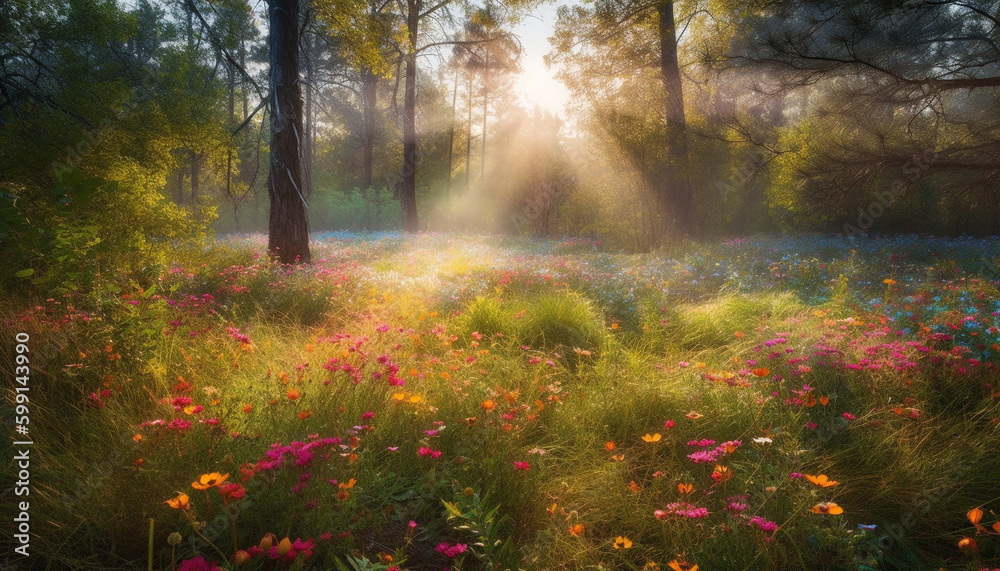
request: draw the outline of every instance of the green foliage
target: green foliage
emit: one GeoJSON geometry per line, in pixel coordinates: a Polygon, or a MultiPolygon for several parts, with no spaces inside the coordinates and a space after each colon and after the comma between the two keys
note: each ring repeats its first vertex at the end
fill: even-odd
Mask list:
{"type": "Polygon", "coordinates": [[[442,501],[447,514],[447,521],[454,530],[465,536],[471,536],[469,550],[481,563],[485,568],[500,569],[516,569],[519,557],[511,537],[504,532],[509,530],[509,517],[500,513],[500,506],[491,504],[488,492],[482,496],[473,490],[471,495],[456,489],[456,502],[442,501]]]}
{"type": "MultiPolygon", "coordinates": [[[[33,189],[0,194],[0,232],[4,257],[36,288],[51,292],[92,291],[99,296],[101,291],[117,291],[117,287],[131,281],[147,285],[155,276],[155,267],[166,262],[168,254],[178,246],[197,242],[204,237],[204,225],[214,215],[211,209],[204,210],[199,219],[166,200],[155,190],[83,175],[78,169],[68,169],[60,173],[55,187],[50,190],[33,189]]],[[[23,282],[7,278],[2,285],[7,288],[23,286],[23,282]]]]}

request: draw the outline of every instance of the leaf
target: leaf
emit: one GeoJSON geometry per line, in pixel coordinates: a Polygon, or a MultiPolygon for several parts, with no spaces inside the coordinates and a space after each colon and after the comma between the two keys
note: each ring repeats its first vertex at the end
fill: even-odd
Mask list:
{"type": "Polygon", "coordinates": [[[16,278],[25,278],[32,275],[34,272],[34,268],[28,268],[19,271],[14,274],[16,278]]]}

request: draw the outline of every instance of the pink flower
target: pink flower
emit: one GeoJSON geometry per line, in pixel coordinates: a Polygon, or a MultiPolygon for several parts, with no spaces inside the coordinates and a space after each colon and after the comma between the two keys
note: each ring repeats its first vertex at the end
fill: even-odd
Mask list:
{"type": "Polygon", "coordinates": [[[447,558],[453,558],[465,552],[467,548],[466,544],[457,543],[453,545],[449,545],[446,541],[438,544],[434,551],[444,554],[447,558]]]}
{"type": "Polygon", "coordinates": [[[443,452],[434,450],[429,447],[424,446],[418,449],[418,454],[422,456],[429,456],[434,459],[439,458],[443,452]]]}
{"type": "Polygon", "coordinates": [[[843,412],[842,417],[849,421],[853,421],[857,418],[852,414],[848,412],[843,412]]]}
{"type": "Polygon", "coordinates": [[[778,529],[777,523],[767,520],[759,516],[754,516],[748,521],[748,525],[755,525],[763,531],[772,533],[778,529]]]}
{"type": "Polygon", "coordinates": [[[672,420],[667,420],[664,424],[664,428],[667,429],[673,428],[675,426],[675,422],[672,420]]]}
{"type": "Polygon", "coordinates": [[[530,470],[530,467],[528,462],[514,462],[514,469],[517,470],[521,470],[526,471],[530,470]]]}
{"type": "Polygon", "coordinates": [[[196,557],[183,561],[178,569],[180,571],[217,571],[220,569],[215,562],[208,562],[201,555],[196,557]]]}

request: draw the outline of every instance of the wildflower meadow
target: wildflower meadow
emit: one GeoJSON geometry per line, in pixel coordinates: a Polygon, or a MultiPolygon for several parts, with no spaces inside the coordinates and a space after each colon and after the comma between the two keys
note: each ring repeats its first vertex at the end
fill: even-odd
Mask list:
{"type": "MultiPolygon", "coordinates": [[[[241,235],[190,248],[126,286],[57,293],[43,299],[6,297],[0,308],[5,331],[25,333],[30,357],[30,496],[4,495],[8,568],[170,570],[403,569],[886,570],[941,569],[979,571],[1000,567],[1000,274],[1000,245],[994,240],[916,238],[767,237],[681,244],[643,254],[610,253],[584,238],[547,241],[485,235],[389,233],[316,235],[311,265],[292,266],[269,261],[263,235],[241,235]],[[30,499],[30,557],[16,557],[13,525],[23,499],[30,499]]],[[[16,352],[5,338],[3,368],[12,377],[16,352]]]]}

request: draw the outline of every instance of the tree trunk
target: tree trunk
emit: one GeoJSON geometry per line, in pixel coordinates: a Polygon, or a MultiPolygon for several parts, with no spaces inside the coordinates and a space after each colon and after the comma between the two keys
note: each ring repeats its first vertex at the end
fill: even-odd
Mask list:
{"type": "Polygon", "coordinates": [[[484,188],[485,183],[486,147],[487,147],[487,125],[488,113],[489,93],[488,88],[484,87],[484,97],[483,106],[484,112],[482,124],[482,142],[481,157],[480,188],[484,188]]]}
{"type": "Polygon", "coordinates": [[[451,188],[453,165],[453,152],[455,129],[455,122],[457,103],[457,97],[459,78],[457,71],[456,73],[453,91],[452,112],[451,117],[449,135],[448,162],[448,167],[446,181],[446,196],[451,197],[451,188]]]}
{"type": "Polygon", "coordinates": [[[418,26],[422,0],[407,0],[408,11],[407,16],[407,26],[409,43],[406,61],[404,93],[403,158],[403,168],[400,192],[403,229],[407,232],[415,232],[419,229],[416,206],[416,175],[419,158],[415,124],[416,102],[416,75],[417,57],[416,46],[418,35],[418,26]]]}
{"type": "Polygon", "coordinates": [[[310,262],[308,223],[305,200],[301,188],[300,134],[302,125],[302,104],[299,80],[298,43],[299,0],[272,0],[269,7],[270,95],[270,129],[271,133],[269,174],[267,184],[270,201],[269,224],[269,251],[271,256],[283,263],[310,262]]]}
{"type": "Polygon", "coordinates": [[[472,90],[472,75],[470,70],[467,88],[468,88],[468,98],[467,105],[468,109],[467,126],[467,138],[466,161],[466,194],[471,190],[471,167],[472,121],[473,95],[472,90]]]}
{"type": "Polygon", "coordinates": [[[377,89],[378,77],[370,68],[365,68],[362,73],[363,77],[362,93],[363,97],[363,119],[362,130],[363,160],[361,182],[361,188],[365,197],[372,185],[373,179],[373,168],[375,137],[375,120],[377,100],[377,89]]]}
{"type": "Polygon", "coordinates": [[[662,1],[658,6],[661,64],[661,69],[665,90],[665,97],[668,162],[661,192],[661,205],[671,223],[674,230],[683,233],[690,233],[695,227],[692,209],[692,192],[689,178],[688,155],[682,86],[677,54],[677,48],[673,10],[673,1],[662,1]]]}
{"type": "Polygon", "coordinates": [[[307,33],[303,47],[305,63],[305,73],[306,77],[305,88],[304,136],[302,153],[303,157],[303,163],[302,172],[304,196],[309,197],[312,192],[312,170],[314,149],[313,144],[314,131],[313,114],[313,79],[314,73],[313,50],[313,36],[307,33]]]}
{"type": "Polygon", "coordinates": [[[192,151],[190,152],[191,160],[190,170],[191,184],[191,202],[193,206],[198,207],[199,203],[200,177],[201,155],[192,151]]]}

